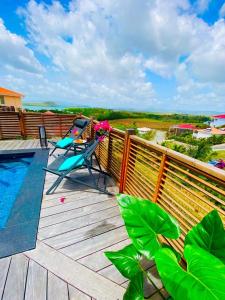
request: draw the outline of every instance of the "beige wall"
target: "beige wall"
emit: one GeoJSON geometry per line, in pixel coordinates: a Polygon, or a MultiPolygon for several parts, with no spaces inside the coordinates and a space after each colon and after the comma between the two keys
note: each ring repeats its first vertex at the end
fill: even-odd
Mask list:
{"type": "Polygon", "coordinates": [[[22,110],[22,101],[20,97],[4,96],[4,105],[7,106],[14,106],[17,111],[20,107],[22,110]]]}

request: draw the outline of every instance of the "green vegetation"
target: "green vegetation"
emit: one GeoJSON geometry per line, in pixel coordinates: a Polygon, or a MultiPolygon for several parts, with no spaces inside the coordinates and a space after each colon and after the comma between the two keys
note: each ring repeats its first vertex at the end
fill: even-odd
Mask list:
{"type": "Polygon", "coordinates": [[[212,157],[210,158],[215,159],[221,159],[225,160],[225,150],[218,150],[220,151],[215,151],[212,153],[212,157]]]}
{"type": "Polygon", "coordinates": [[[170,140],[174,140],[192,145],[198,145],[202,143],[202,140],[204,140],[207,144],[211,146],[219,144],[225,143],[225,135],[214,135],[211,137],[207,138],[197,139],[192,136],[192,133],[185,133],[181,135],[174,135],[169,137],[170,140]]]}
{"type": "Polygon", "coordinates": [[[115,110],[100,108],[67,108],[63,110],[66,112],[81,113],[84,115],[89,116],[93,116],[95,119],[100,120],[108,120],[129,119],[129,118],[136,119],[141,119],[145,118],[158,121],[170,122],[181,123],[179,122],[188,123],[194,123],[196,124],[205,122],[210,120],[210,118],[206,116],[198,116],[182,114],[162,114],[143,112],[133,112],[129,111],[115,110]]]}
{"type": "Polygon", "coordinates": [[[41,106],[46,107],[44,106],[49,107],[57,107],[58,105],[56,102],[52,101],[47,101],[43,102],[24,102],[23,105],[28,106],[41,106]]]}
{"type": "Polygon", "coordinates": [[[156,134],[156,130],[152,130],[143,134],[138,134],[138,136],[149,141],[153,140],[156,134]]]}
{"type": "Polygon", "coordinates": [[[134,124],[135,123],[138,128],[142,127],[146,127],[158,130],[163,130],[167,131],[176,121],[165,121],[155,120],[144,118],[140,118],[136,119],[128,118],[129,119],[125,119],[111,120],[110,123],[114,128],[119,128],[117,129],[124,128],[133,128],[134,124]]]}
{"type": "MultiPolygon", "coordinates": [[[[88,117],[93,117],[98,120],[108,120],[131,119],[147,119],[156,121],[161,122],[186,123],[190,123],[199,124],[199,126],[204,122],[211,120],[208,116],[181,114],[161,114],[157,113],[139,112],[126,111],[120,110],[116,110],[101,108],[90,108],[84,107],[85,108],[76,107],[73,108],[66,108],[60,111],[63,113],[71,113],[75,114],[80,113],[88,117]]],[[[25,105],[38,106],[57,106],[55,102],[51,101],[46,102],[34,103],[29,102],[23,104],[25,105]]]]}
{"type": "Polygon", "coordinates": [[[162,143],[162,145],[173,150],[184,154],[196,159],[198,159],[202,161],[207,161],[211,159],[213,152],[212,148],[211,147],[204,138],[198,144],[194,146],[188,145],[180,145],[175,142],[170,141],[166,141],[162,143]]]}
{"type": "Polygon", "coordinates": [[[212,137],[199,139],[193,138],[191,133],[185,133],[181,135],[177,135],[170,136],[169,140],[165,141],[162,145],[167,147],[178,152],[182,153],[194,158],[198,159],[202,161],[209,161],[210,159],[219,158],[223,158],[217,156],[221,156],[222,153],[214,153],[212,149],[212,146],[218,144],[225,143],[225,136],[221,135],[213,135],[212,137]]]}
{"type": "Polygon", "coordinates": [[[160,276],[165,287],[174,300],[181,300],[184,296],[186,300],[196,300],[204,298],[208,300],[223,299],[225,294],[225,232],[222,221],[217,211],[213,210],[202,219],[202,221],[192,228],[186,235],[184,245],[184,253],[179,253],[171,247],[161,243],[160,236],[162,235],[168,239],[177,239],[180,235],[180,228],[177,221],[164,210],[155,203],[151,201],[128,195],[118,195],[118,202],[121,212],[131,244],[118,251],[108,251],[105,254],[123,276],[130,280],[128,287],[124,295],[124,300],[144,300],[144,282],[151,282],[151,275],[149,271],[145,269],[142,263],[144,258],[146,265],[146,260],[155,260],[157,269],[160,276]],[[181,259],[183,255],[187,263],[186,267],[182,264],[181,259]]]}

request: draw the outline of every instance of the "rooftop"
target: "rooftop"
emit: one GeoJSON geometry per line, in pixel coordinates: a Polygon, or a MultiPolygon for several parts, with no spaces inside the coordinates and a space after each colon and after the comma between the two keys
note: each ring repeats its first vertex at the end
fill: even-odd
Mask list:
{"type": "Polygon", "coordinates": [[[20,93],[14,91],[1,87],[0,88],[0,95],[4,96],[19,97],[23,97],[24,95],[20,93]]]}

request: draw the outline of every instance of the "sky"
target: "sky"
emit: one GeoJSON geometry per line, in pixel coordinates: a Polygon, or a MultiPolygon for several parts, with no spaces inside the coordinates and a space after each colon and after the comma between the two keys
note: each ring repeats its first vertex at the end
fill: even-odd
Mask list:
{"type": "Polygon", "coordinates": [[[85,106],[148,111],[202,112],[207,111],[225,112],[225,0],[119,0],[63,0],[59,1],[43,0],[0,0],[0,86],[22,92],[25,96],[25,102],[55,101],[64,106],[85,106]]]}

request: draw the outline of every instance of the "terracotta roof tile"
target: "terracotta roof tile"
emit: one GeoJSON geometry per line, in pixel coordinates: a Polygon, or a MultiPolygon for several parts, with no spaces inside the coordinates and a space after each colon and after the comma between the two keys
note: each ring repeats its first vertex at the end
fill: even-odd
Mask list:
{"type": "Polygon", "coordinates": [[[24,95],[22,94],[17,92],[1,87],[0,88],[0,95],[6,96],[21,97],[24,95]]]}

